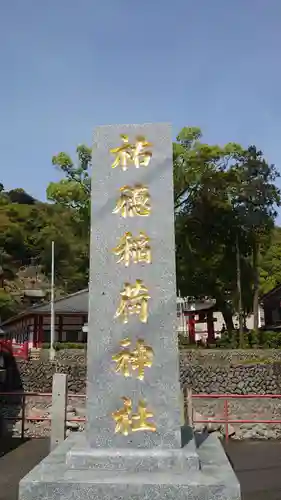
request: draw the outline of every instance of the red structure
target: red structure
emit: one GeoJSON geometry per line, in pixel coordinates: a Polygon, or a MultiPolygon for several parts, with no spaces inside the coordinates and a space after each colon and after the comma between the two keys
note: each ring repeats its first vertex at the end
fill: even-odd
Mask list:
{"type": "Polygon", "coordinates": [[[29,355],[29,346],[27,341],[26,341],[21,344],[16,344],[11,340],[1,340],[0,343],[0,352],[7,352],[11,353],[13,357],[17,357],[28,360],[29,355]]]}
{"type": "Polygon", "coordinates": [[[178,317],[186,323],[186,329],[182,328],[188,335],[190,344],[194,344],[197,340],[205,340],[209,344],[213,344],[215,341],[215,333],[213,312],[215,308],[214,301],[207,300],[203,301],[191,301],[187,299],[183,299],[179,298],[177,303],[178,309],[178,317]],[[197,325],[203,326],[203,328],[196,328],[197,325]]]}
{"type": "MultiPolygon", "coordinates": [[[[23,345],[26,341],[29,347],[41,347],[42,343],[46,343],[50,342],[50,303],[45,303],[34,306],[4,322],[1,327],[4,331],[4,339],[9,341],[13,344],[23,345]]],[[[55,302],[55,337],[58,342],[82,342],[86,340],[82,330],[83,326],[87,321],[88,313],[88,289],[69,295],[55,302]]]]}
{"type": "MultiPolygon", "coordinates": [[[[4,338],[11,341],[15,344],[22,345],[27,342],[29,347],[41,347],[42,343],[50,343],[50,303],[43,303],[31,307],[17,316],[11,318],[3,323],[1,327],[4,331],[4,338]]],[[[57,342],[86,342],[87,336],[85,326],[88,320],[88,289],[85,289],[55,301],[55,337],[57,342]]],[[[179,321],[178,328],[178,332],[188,336],[191,344],[201,339],[210,344],[214,343],[215,339],[215,334],[213,313],[215,310],[215,301],[208,299],[200,301],[178,298],[177,301],[177,310],[179,321]]]]}

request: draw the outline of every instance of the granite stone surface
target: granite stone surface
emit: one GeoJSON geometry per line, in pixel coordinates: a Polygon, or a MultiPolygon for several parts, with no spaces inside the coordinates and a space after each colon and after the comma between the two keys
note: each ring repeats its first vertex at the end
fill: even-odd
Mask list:
{"type": "Polygon", "coordinates": [[[169,124],[146,124],[142,125],[119,125],[98,127],[95,132],[93,158],[91,248],[89,303],[88,364],[87,394],[88,398],[88,439],[93,448],[136,448],[180,448],[180,396],[178,354],[175,324],[176,318],[176,294],[172,155],[171,128],[169,124]],[[116,374],[112,355],[121,350],[119,344],[124,337],[129,337],[134,345],[138,338],[142,338],[154,351],[155,355],[152,367],[146,369],[144,382],[134,376],[126,379],[120,374],[116,374]],[[134,412],[140,398],[145,400],[149,410],[155,414],[153,420],[158,432],[138,432],[124,436],[114,433],[115,424],[110,414],[123,406],[122,396],[132,397],[134,412]],[[136,279],[141,279],[149,291],[151,298],[148,302],[148,324],[141,323],[138,317],[131,315],[128,323],[124,325],[120,319],[114,317],[120,302],[120,294],[125,282],[135,284],[136,279]],[[129,166],[127,171],[111,167],[114,157],[109,150],[121,145],[120,133],[128,134],[130,142],[134,142],[137,135],[142,135],[153,144],[150,164],[146,167],[129,166]],[[116,256],[111,251],[118,243],[119,238],[129,231],[136,237],[143,230],[151,239],[152,264],[133,264],[127,268],[116,260],[116,256]],[[151,199],[151,214],[147,217],[138,216],[124,219],[120,215],[112,213],[119,197],[119,190],[123,185],[133,186],[137,184],[148,186],[151,199]]]}
{"type": "Polygon", "coordinates": [[[80,470],[89,469],[111,471],[126,471],[131,473],[144,472],[183,472],[189,470],[199,470],[200,464],[198,454],[196,448],[195,441],[192,437],[181,449],[164,449],[156,448],[152,449],[132,448],[127,449],[123,448],[117,449],[113,448],[109,449],[93,448],[88,445],[85,434],[78,435],[75,444],[67,454],[66,459],[67,464],[71,469],[80,470]]]}
{"type": "Polygon", "coordinates": [[[188,470],[183,471],[149,472],[106,471],[88,469],[84,470],[70,469],[66,462],[66,455],[75,444],[75,438],[68,439],[56,449],[24,478],[20,481],[19,500],[99,500],[119,500],[123,499],[144,500],[158,499],[165,500],[240,500],[240,487],[237,479],[225,455],[220,442],[213,434],[202,440],[198,449],[199,457],[202,466],[200,470],[188,470]]]}

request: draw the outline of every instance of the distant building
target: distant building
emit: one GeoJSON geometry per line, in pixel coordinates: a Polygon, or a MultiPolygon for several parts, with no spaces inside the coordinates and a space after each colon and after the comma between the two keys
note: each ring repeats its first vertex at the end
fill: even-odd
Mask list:
{"type": "Polygon", "coordinates": [[[267,293],[263,295],[262,299],[264,311],[265,325],[266,330],[281,330],[281,285],[279,285],[267,293]]]}
{"type": "MultiPolygon", "coordinates": [[[[178,333],[188,337],[191,343],[201,340],[205,342],[213,343],[216,337],[220,336],[224,323],[222,314],[216,310],[216,300],[207,298],[199,300],[190,297],[186,298],[177,297],[177,327],[178,333]]],[[[55,337],[56,341],[61,342],[78,343],[87,341],[88,323],[88,289],[85,289],[55,301],[55,337]]],[[[50,302],[35,305],[2,323],[1,327],[5,333],[5,337],[14,339],[16,343],[21,343],[27,340],[31,346],[38,347],[44,343],[50,343],[50,302]]],[[[262,307],[260,307],[259,316],[260,314],[259,323],[260,328],[264,324],[262,307]]],[[[251,315],[247,320],[247,326],[249,330],[253,328],[253,318],[251,315]]],[[[238,317],[233,317],[234,326],[238,328],[238,317]]],[[[280,288],[280,299],[281,297],[281,286],[280,288]]]]}
{"type": "MultiPolygon", "coordinates": [[[[179,317],[178,332],[188,336],[191,342],[202,340],[204,342],[212,343],[215,338],[220,337],[222,331],[225,326],[223,316],[221,312],[217,311],[215,299],[203,298],[205,299],[199,300],[190,297],[186,298],[177,298],[178,319],[179,317]]],[[[254,322],[253,313],[246,318],[246,326],[248,330],[252,330],[254,326],[254,322]]],[[[259,328],[264,327],[264,313],[262,305],[259,305],[259,328]]],[[[233,322],[234,328],[239,328],[239,320],[238,315],[233,315],[233,322]]]]}
{"type": "MultiPolygon", "coordinates": [[[[57,341],[62,342],[74,342],[73,343],[86,341],[86,337],[82,330],[83,325],[87,323],[88,313],[88,290],[85,289],[55,301],[55,337],[57,341]]],[[[14,339],[18,343],[28,340],[30,344],[36,347],[46,343],[50,342],[50,303],[46,303],[33,306],[2,323],[1,327],[5,332],[7,337],[14,339]]]]}

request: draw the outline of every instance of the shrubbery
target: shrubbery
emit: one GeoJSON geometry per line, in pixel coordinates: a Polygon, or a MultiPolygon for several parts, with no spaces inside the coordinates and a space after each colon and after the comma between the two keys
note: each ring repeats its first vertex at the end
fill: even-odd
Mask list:
{"type": "MultiPolygon", "coordinates": [[[[248,349],[267,349],[265,348],[281,349],[281,332],[269,331],[261,331],[257,334],[253,331],[251,331],[244,333],[244,344],[243,348],[248,349]]],[[[228,332],[222,333],[221,338],[216,339],[215,344],[208,345],[201,341],[197,342],[194,344],[189,344],[188,337],[181,334],[178,336],[180,348],[205,348],[235,349],[239,348],[239,332],[235,330],[230,335],[228,332]]]]}
{"type": "Polygon", "coordinates": [[[260,345],[265,348],[281,348],[281,332],[270,331],[266,331],[264,332],[260,332],[259,337],[260,335],[260,345]]]}
{"type": "MultiPolygon", "coordinates": [[[[59,342],[55,342],[54,345],[54,349],[57,351],[68,349],[86,349],[86,344],[84,343],[75,343],[59,342]]],[[[49,349],[50,347],[50,343],[44,343],[42,346],[43,349],[49,349]]]]}
{"type": "MultiPolygon", "coordinates": [[[[257,335],[254,331],[250,331],[244,334],[244,348],[247,349],[267,349],[266,348],[281,349],[281,332],[267,331],[260,331],[257,335]]],[[[226,332],[222,334],[220,339],[216,339],[215,343],[207,345],[203,341],[199,341],[194,344],[190,344],[188,337],[181,334],[178,335],[179,347],[181,348],[196,349],[211,349],[215,348],[224,349],[235,349],[239,348],[239,332],[235,331],[231,335],[226,332]]],[[[55,350],[58,351],[68,349],[87,349],[87,343],[79,343],[57,342],[54,345],[55,350]]],[[[42,346],[43,349],[50,349],[50,343],[44,343],[42,346]]]]}

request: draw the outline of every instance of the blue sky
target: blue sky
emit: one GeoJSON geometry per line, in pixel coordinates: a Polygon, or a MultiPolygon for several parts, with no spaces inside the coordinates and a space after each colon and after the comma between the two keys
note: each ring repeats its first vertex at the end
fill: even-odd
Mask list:
{"type": "Polygon", "coordinates": [[[254,143],[263,150],[267,158],[278,166],[281,162],[280,146],[281,132],[281,66],[280,61],[281,39],[281,0],[141,0],[47,0],[2,0],[0,22],[0,64],[1,68],[0,91],[0,179],[7,189],[22,187],[37,198],[44,199],[46,186],[52,180],[58,179],[58,175],[51,163],[52,155],[60,151],[74,152],[77,144],[85,142],[90,144],[94,127],[99,124],[165,121],[172,122],[174,135],[184,126],[201,126],[206,141],[222,144],[229,141],[236,141],[246,145],[254,143]]]}

